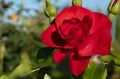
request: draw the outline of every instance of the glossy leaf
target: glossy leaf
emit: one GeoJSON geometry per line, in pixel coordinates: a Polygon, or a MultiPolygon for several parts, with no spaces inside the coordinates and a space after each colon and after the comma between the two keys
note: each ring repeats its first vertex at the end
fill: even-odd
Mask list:
{"type": "Polygon", "coordinates": [[[98,64],[91,62],[85,72],[83,76],[83,79],[106,79],[107,73],[105,66],[105,65],[101,63],[102,64],[98,64]]]}
{"type": "Polygon", "coordinates": [[[55,49],[47,47],[42,47],[44,48],[40,48],[40,50],[38,52],[37,58],[40,59],[44,59],[48,58],[53,51],[55,49]]]}

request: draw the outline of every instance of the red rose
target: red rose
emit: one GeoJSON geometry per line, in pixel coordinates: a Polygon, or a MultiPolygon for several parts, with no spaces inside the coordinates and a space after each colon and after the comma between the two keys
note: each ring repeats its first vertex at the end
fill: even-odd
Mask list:
{"type": "Polygon", "coordinates": [[[71,6],[73,7],[66,8],[61,12],[58,15],[55,19],[53,23],[42,33],[42,42],[47,45],[47,46],[56,48],[56,50],[54,53],[54,59],[56,63],[60,63],[68,54],[69,57],[71,70],[74,75],[78,75],[82,73],[84,71],[88,64],[90,60],[90,57],[97,54],[104,55],[105,55],[109,54],[111,46],[111,40],[112,40],[110,32],[111,30],[111,22],[108,18],[108,17],[103,14],[95,12],[91,12],[90,10],[77,6],[71,6]]]}

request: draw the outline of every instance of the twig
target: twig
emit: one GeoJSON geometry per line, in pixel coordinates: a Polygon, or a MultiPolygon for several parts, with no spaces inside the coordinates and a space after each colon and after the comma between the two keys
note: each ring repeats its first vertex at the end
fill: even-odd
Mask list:
{"type": "Polygon", "coordinates": [[[33,70],[32,70],[29,72],[21,76],[21,78],[26,76],[32,73],[40,70],[40,68],[38,68],[33,70]]]}

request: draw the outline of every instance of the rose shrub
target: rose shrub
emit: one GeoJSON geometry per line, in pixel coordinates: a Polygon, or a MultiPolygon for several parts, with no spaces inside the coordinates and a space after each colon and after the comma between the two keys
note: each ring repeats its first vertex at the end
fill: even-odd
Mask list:
{"type": "Polygon", "coordinates": [[[91,56],[99,54],[100,55],[105,55],[109,54],[111,46],[111,40],[112,40],[110,32],[111,30],[111,22],[106,15],[97,12],[93,12],[85,8],[78,6],[74,6],[66,8],[64,10],[60,12],[52,23],[42,34],[42,42],[48,46],[51,47],[56,48],[55,52],[54,53],[54,59],[56,63],[60,63],[66,56],[69,56],[70,66],[71,72],[76,76],[82,73],[86,68],[90,60],[90,58],[91,56]]]}

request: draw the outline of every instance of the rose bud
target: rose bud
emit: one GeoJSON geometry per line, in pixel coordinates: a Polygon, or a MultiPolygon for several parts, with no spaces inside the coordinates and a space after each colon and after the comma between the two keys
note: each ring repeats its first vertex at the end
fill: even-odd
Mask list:
{"type": "Polygon", "coordinates": [[[82,6],[82,0],[72,0],[72,4],[78,6],[82,6]]]}
{"type": "Polygon", "coordinates": [[[116,14],[120,13],[120,0],[111,0],[108,10],[109,12],[116,15],[116,14]]]}
{"type": "Polygon", "coordinates": [[[57,12],[56,9],[53,4],[51,4],[49,0],[45,0],[44,5],[44,11],[46,16],[49,17],[50,20],[52,21],[56,15],[57,12]]]}

